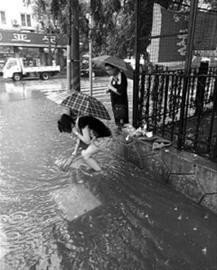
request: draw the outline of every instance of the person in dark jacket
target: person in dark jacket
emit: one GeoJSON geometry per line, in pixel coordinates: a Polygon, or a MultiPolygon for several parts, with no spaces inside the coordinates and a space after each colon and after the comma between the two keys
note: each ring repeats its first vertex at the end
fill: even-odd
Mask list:
{"type": "Polygon", "coordinates": [[[58,128],[60,132],[64,132],[73,133],[77,138],[77,142],[74,150],[72,154],[72,161],[78,150],[80,142],[81,141],[87,145],[86,149],[81,151],[81,154],[85,161],[89,166],[89,167],[95,171],[101,171],[100,167],[96,160],[92,158],[92,155],[96,153],[100,150],[102,150],[109,141],[112,135],[110,130],[103,122],[96,118],[92,116],[82,116],[78,117],[76,121],[70,116],[64,113],[58,121],[58,128]]]}
{"type": "Polygon", "coordinates": [[[123,126],[123,124],[125,124],[129,123],[128,109],[128,105],[127,84],[127,79],[125,74],[116,67],[110,64],[105,63],[105,68],[107,72],[111,77],[109,83],[107,93],[110,93],[111,103],[114,116],[115,122],[117,126],[123,126]]]}

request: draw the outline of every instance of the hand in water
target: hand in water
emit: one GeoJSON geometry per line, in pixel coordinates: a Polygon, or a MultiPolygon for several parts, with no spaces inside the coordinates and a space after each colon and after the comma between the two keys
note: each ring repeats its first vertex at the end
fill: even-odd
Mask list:
{"type": "Polygon", "coordinates": [[[57,165],[60,169],[64,171],[68,171],[70,167],[71,163],[72,163],[75,156],[76,155],[73,155],[68,158],[64,158],[58,159],[55,161],[55,165],[57,165]]]}

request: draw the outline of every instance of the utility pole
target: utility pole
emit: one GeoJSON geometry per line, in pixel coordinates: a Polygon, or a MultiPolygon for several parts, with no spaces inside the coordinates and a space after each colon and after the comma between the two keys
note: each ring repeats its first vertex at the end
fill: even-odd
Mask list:
{"type": "Polygon", "coordinates": [[[141,0],[136,0],[135,3],[136,21],[136,29],[135,48],[135,60],[136,64],[134,73],[133,90],[133,126],[136,127],[137,127],[138,123],[138,102],[139,84],[139,73],[140,55],[140,16],[141,4],[141,0]]]}
{"type": "Polygon", "coordinates": [[[92,74],[93,76],[92,67],[92,29],[93,25],[92,20],[92,14],[90,14],[92,13],[88,14],[88,25],[89,31],[88,35],[89,41],[89,82],[90,92],[90,96],[94,95],[93,94],[93,81],[92,74]]]}
{"type": "Polygon", "coordinates": [[[70,13],[72,12],[71,9],[71,2],[72,1],[68,0],[69,19],[68,29],[67,34],[68,38],[67,51],[67,90],[71,90],[71,46],[72,42],[71,29],[72,14],[70,13]]]}
{"type": "Polygon", "coordinates": [[[72,32],[71,61],[71,89],[78,91],[80,91],[80,57],[79,38],[79,1],[77,0],[69,0],[69,1],[71,5],[72,15],[72,32]]]}
{"type": "Polygon", "coordinates": [[[191,3],[190,9],[190,13],[188,30],[187,47],[186,51],[185,70],[185,75],[189,75],[191,68],[192,59],[194,46],[194,37],[196,25],[197,12],[198,4],[198,0],[192,0],[191,3]]]}
{"type": "Polygon", "coordinates": [[[186,97],[188,88],[188,84],[191,67],[193,51],[194,41],[194,36],[196,24],[197,12],[198,4],[198,0],[192,0],[191,3],[190,9],[190,13],[188,25],[188,35],[187,42],[186,57],[184,73],[184,77],[183,90],[182,100],[180,116],[180,123],[178,141],[177,143],[178,149],[182,149],[181,148],[183,144],[184,140],[185,133],[184,135],[185,117],[185,109],[186,97]]]}
{"type": "Polygon", "coordinates": [[[48,32],[47,30],[48,34],[48,43],[49,41],[48,46],[48,65],[50,66],[52,63],[52,54],[51,39],[51,34],[52,36],[51,29],[51,21],[50,17],[51,15],[49,12],[48,23],[49,23],[48,28],[48,32]]]}

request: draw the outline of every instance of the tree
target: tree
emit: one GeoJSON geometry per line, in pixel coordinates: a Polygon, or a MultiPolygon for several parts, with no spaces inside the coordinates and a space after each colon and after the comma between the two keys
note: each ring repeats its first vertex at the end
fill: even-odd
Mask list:
{"type": "Polygon", "coordinates": [[[23,0],[24,4],[28,6],[29,5],[31,5],[33,10],[33,15],[40,24],[41,28],[40,30],[47,34],[48,35],[49,49],[49,54],[48,64],[51,64],[53,58],[56,52],[57,47],[58,43],[58,34],[60,34],[60,30],[59,21],[55,19],[54,15],[52,12],[51,8],[52,0],[23,0]],[[56,41],[55,45],[52,41],[52,44],[55,46],[52,50],[51,42],[50,38],[53,33],[56,37],[56,41]]]}
{"type": "MultiPolygon", "coordinates": [[[[95,45],[94,47],[97,52],[107,53],[116,54],[124,58],[128,56],[132,56],[134,54],[135,34],[135,23],[136,19],[135,8],[135,0],[101,0],[91,0],[91,8],[93,16],[95,23],[94,35],[93,37],[95,45]]],[[[141,9],[139,15],[141,19],[141,23],[140,36],[143,37],[142,47],[141,50],[144,56],[146,56],[146,49],[150,41],[150,35],[152,26],[153,6],[154,2],[156,2],[167,8],[172,0],[141,0],[141,9]]]]}
{"type": "Polygon", "coordinates": [[[217,1],[215,0],[205,0],[204,2],[208,4],[209,4],[209,5],[212,10],[216,10],[217,12],[217,1]]]}
{"type": "MultiPolygon", "coordinates": [[[[93,54],[97,55],[100,54],[116,54],[123,58],[134,55],[135,33],[135,23],[136,19],[135,8],[135,0],[90,0],[90,7],[88,1],[80,0],[79,3],[79,18],[80,36],[83,46],[81,47],[81,51],[87,50],[88,38],[88,22],[86,16],[87,13],[91,13],[93,17],[94,21],[92,40],[93,40],[93,54]]],[[[141,19],[140,37],[142,38],[141,47],[141,52],[146,58],[146,49],[150,42],[150,35],[152,27],[153,6],[155,2],[166,8],[178,10],[189,10],[190,0],[141,0],[141,9],[139,14],[141,19]]],[[[49,5],[49,13],[52,17],[52,21],[56,23],[62,33],[67,33],[67,25],[69,24],[67,4],[67,0],[35,0],[36,5],[38,8],[37,13],[40,14],[40,12],[44,14],[45,6],[47,10],[49,5]]],[[[201,0],[200,3],[209,3],[211,8],[217,8],[216,0],[201,0]]],[[[27,2],[32,0],[23,0],[27,2]]]]}

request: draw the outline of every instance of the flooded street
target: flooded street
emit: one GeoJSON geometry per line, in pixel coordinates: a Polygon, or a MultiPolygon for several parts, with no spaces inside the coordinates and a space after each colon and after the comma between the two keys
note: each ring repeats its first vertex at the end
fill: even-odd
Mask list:
{"type": "MultiPolygon", "coordinates": [[[[74,143],[69,135],[59,133],[56,124],[57,120],[64,109],[46,98],[48,92],[65,89],[66,83],[62,78],[44,82],[39,80],[24,81],[17,83],[0,81],[0,270],[45,270],[50,269],[63,270],[110,270],[118,269],[127,270],[159,270],[163,269],[176,270],[217,270],[216,252],[217,248],[217,217],[208,210],[197,205],[167,187],[153,181],[151,177],[115,155],[108,152],[100,154],[98,158],[104,167],[104,174],[94,176],[85,174],[77,168],[73,168],[70,172],[62,172],[55,165],[55,160],[61,157],[69,157],[74,143]],[[85,182],[79,185],[75,182],[80,178],[85,182]]],[[[101,93],[101,101],[109,105],[109,100],[101,93]]],[[[105,81],[99,78],[99,89],[105,87],[105,81]]]]}

